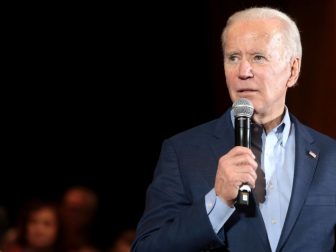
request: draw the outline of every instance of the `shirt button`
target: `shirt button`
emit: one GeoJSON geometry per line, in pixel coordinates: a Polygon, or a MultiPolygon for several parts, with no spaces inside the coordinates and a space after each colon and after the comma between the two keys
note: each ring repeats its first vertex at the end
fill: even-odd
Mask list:
{"type": "Polygon", "coordinates": [[[272,219],[271,222],[272,224],[276,224],[278,222],[274,219],[272,219]]]}

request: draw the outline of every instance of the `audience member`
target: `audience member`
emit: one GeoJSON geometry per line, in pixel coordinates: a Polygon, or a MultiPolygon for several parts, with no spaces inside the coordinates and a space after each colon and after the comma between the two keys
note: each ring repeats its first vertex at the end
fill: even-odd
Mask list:
{"type": "Polygon", "coordinates": [[[121,232],[117,237],[115,241],[109,251],[110,252],[130,252],[132,243],[135,237],[135,229],[130,228],[121,232]]]}
{"type": "Polygon", "coordinates": [[[53,203],[38,201],[29,201],[27,206],[21,209],[18,225],[15,229],[9,229],[7,236],[7,240],[3,248],[5,252],[61,252],[61,234],[59,210],[57,206],[53,203]]]}
{"type": "Polygon", "coordinates": [[[93,252],[98,251],[92,240],[92,230],[95,219],[95,212],[96,214],[98,200],[96,195],[93,191],[88,188],[81,186],[75,186],[68,189],[65,193],[63,197],[61,205],[62,223],[64,227],[64,240],[65,248],[66,252],[93,252]]]}

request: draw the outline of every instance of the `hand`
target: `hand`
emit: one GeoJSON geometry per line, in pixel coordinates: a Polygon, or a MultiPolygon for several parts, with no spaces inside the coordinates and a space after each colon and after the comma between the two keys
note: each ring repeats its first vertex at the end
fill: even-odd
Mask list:
{"type": "Polygon", "coordinates": [[[219,160],[215,182],[215,189],[216,195],[220,197],[228,206],[232,207],[237,197],[239,188],[243,184],[248,184],[252,188],[254,188],[256,179],[257,178],[256,171],[258,165],[255,160],[255,156],[249,148],[237,146],[232,149],[226,154],[222,156],[219,160]]]}

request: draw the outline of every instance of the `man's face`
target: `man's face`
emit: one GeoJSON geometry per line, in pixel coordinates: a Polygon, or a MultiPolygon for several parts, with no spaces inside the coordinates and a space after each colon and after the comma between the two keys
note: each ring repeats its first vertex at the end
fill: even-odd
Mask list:
{"type": "Polygon", "coordinates": [[[284,45],[285,41],[283,36],[280,32],[281,23],[273,19],[263,20],[237,21],[229,26],[226,35],[224,53],[224,64],[226,80],[230,96],[233,102],[240,98],[247,98],[253,103],[256,115],[264,120],[271,120],[282,114],[284,107],[287,88],[295,84],[291,79],[291,62],[286,53],[284,45]]]}

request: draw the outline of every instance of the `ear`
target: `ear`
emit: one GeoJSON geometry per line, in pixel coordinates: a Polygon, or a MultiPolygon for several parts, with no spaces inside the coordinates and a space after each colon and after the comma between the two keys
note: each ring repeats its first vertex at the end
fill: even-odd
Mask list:
{"type": "Polygon", "coordinates": [[[291,66],[290,70],[290,74],[289,78],[287,82],[287,86],[288,88],[291,87],[295,85],[298,79],[300,71],[301,63],[301,59],[299,58],[292,58],[290,62],[290,66],[291,66]]]}

